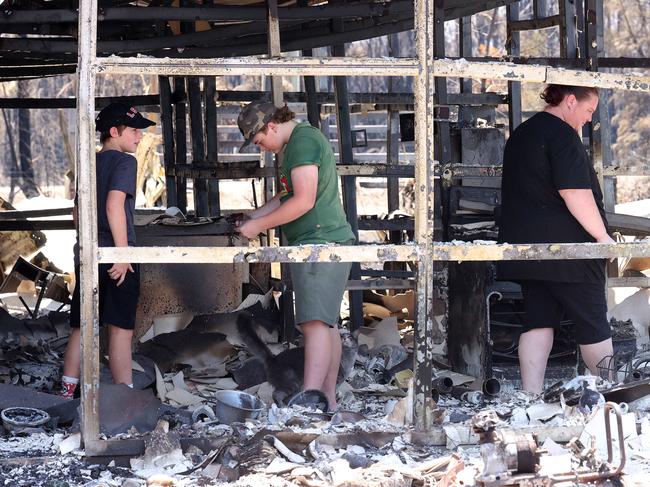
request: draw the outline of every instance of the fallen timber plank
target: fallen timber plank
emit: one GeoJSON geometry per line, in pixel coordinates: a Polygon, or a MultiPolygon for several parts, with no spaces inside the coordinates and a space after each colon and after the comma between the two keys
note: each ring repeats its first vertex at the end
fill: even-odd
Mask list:
{"type": "Polygon", "coordinates": [[[360,245],[356,246],[334,245],[312,245],[277,247],[134,247],[123,248],[105,247],[98,248],[98,263],[123,262],[146,263],[221,263],[254,262],[375,262],[428,260],[449,261],[553,260],[570,259],[600,259],[605,258],[650,256],[650,241],[607,244],[595,243],[563,243],[535,244],[457,243],[435,242],[431,246],[414,244],[400,245],[360,245]]]}
{"type": "Polygon", "coordinates": [[[629,287],[650,288],[650,277],[619,277],[617,278],[608,278],[607,283],[608,287],[629,287]]]}
{"type": "Polygon", "coordinates": [[[645,236],[650,235],[650,218],[607,212],[606,216],[608,223],[608,227],[611,232],[618,231],[624,235],[645,236]]]}

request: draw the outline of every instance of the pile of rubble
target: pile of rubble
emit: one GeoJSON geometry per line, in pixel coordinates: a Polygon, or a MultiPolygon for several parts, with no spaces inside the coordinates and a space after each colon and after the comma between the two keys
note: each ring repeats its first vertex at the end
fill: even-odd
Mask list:
{"type": "MultiPolygon", "coordinates": [[[[250,296],[234,312],[195,316],[184,314],[159,317],[148,334],[139,341],[133,363],[134,389],[111,384],[109,369],[102,363],[99,408],[101,438],[124,443],[122,454],[86,457],[79,432],[79,399],[67,401],[55,396],[67,333],[66,316],[57,303],[42,299],[40,313],[33,317],[24,310],[35,302],[16,300],[17,293],[3,300],[8,309],[0,309],[0,408],[3,412],[0,442],[0,476],[6,485],[93,486],[188,485],[256,485],[357,486],[375,485],[440,487],[457,485],[470,486],[582,484],[616,478],[630,485],[650,474],[650,380],[647,374],[650,357],[635,352],[633,359],[605,364],[605,379],[582,376],[550,386],[540,398],[516,391],[513,383],[480,380],[445,370],[445,363],[437,361],[431,399],[435,406],[428,431],[417,431],[411,426],[413,406],[413,293],[375,297],[364,304],[366,323],[357,334],[342,333],[344,345],[337,412],[329,412],[318,393],[302,395],[302,401],[277,404],[263,362],[247,353],[237,329],[237,317],[244,309],[262,324],[258,331],[275,355],[300,346],[299,341],[289,346],[279,342],[274,325],[279,319],[273,296],[250,296]]],[[[618,338],[627,338],[631,327],[617,322],[618,338]]]]}

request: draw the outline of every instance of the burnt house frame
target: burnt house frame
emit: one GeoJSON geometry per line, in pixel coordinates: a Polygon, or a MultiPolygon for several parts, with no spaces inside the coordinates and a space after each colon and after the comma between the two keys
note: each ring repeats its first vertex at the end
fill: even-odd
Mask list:
{"type": "MultiPolygon", "coordinates": [[[[414,78],[413,94],[348,94],[344,85],[338,86],[336,102],[342,120],[351,101],[364,99],[387,107],[394,118],[402,105],[414,105],[416,162],[411,168],[390,164],[358,165],[348,156],[338,170],[353,185],[355,175],[388,176],[388,197],[395,207],[396,178],[415,176],[414,242],[379,245],[236,248],[193,247],[97,248],[94,166],[78,164],[80,225],[82,324],[82,430],[87,455],[109,454],[118,443],[99,440],[98,401],[99,368],[97,264],[107,262],[160,263],[256,263],[341,260],[356,262],[416,262],[415,280],[417,313],[414,361],[415,383],[414,417],[416,429],[430,428],[435,404],[431,398],[432,361],[434,348],[444,342],[446,332],[433,321],[433,309],[437,289],[446,278],[448,263],[508,260],[635,257],[650,255],[649,243],[508,245],[446,242],[443,196],[459,177],[500,177],[499,161],[467,167],[453,158],[445,106],[509,103],[511,129],[521,121],[520,82],[569,84],[650,92],[650,77],[600,72],[599,67],[650,67],[649,59],[608,59],[597,56],[603,33],[598,31],[602,0],[559,0],[560,13],[548,19],[542,15],[544,0],[534,0],[535,18],[519,21],[517,0],[445,0],[329,2],[324,5],[296,2],[233,6],[215,5],[211,0],[199,7],[181,1],[180,7],[170,7],[167,2],[147,2],[147,7],[133,7],[127,1],[80,0],[78,9],[68,1],[47,2],[47,9],[36,9],[17,0],[2,5],[7,13],[0,21],[1,32],[16,34],[0,43],[0,79],[7,80],[76,72],[78,77],[77,101],[33,100],[6,101],[4,106],[42,107],[75,102],[77,109],[77,160],[91,160],[94,149],[95,78],[104,74],[146,73],[160,75],[160,96],[141,100],[143,104],[160,105],[170,201],[182,207],[186,178],[194,178],[197,214],[219,213],[218,179],[230,177],[274,177],[274,167],[220,167],[213,137],[193,138],[193,153],[206,155],[187,164],[185,142],[174,144],[185,124],[173,126],[172,117],[179,105],[169,80],[171,76],[180,92],[187,90],[191,130],[196,131],[197,79],[204,76],[208,99],[254,100],[259,93],[218,93],[208,79],[229,74],[304,75],[306,94],[286,94],[306,101],[311,120],[318,114],[318,102],[331,95],[315,92],[308,81],[313,76],[408,76],[414,78]],[[444,53],[444,20],[469,17],[476,12],[506,5],[508,9],[510,49],[509,61],[483,58],[450,59],[444,53]],[[412,58],[346,58],[339,46],[353,40],[411,30],[416,31],[416,56],[412,58]],[[523,59],[517,54],[518,31],[558,25],[562,34],[562,57],[550,59],[523,59]],[[446,93],[445,79],[449,77],[465,79],[496,79],[509,81],[509,93],[506,99],[493,93],[446,93]],[[337,44],[333,57],[311,58],[308,49],[337,44]],[[194,32],[196,21],[223,23],[207,31],[194,32]],[[168,35],[168,21],[179,21],[179,35],[168,35]],[[302,57],[282,58],[280,52],[302,49],[302,57]],[[139,42],[124,36],[127,29],[132,37],[144,36],[139,42]],[[574,27],[581,22],[581,35],[574,27]]],[[[608,158],[603,136],[606,114],[601,114],[600,124],[592,124],[590,142],[597,171],[603,180],[609,210],[613,204],[613,186],[608,178],[632,172],[608,158]]],[[[358,227],[355,197],[343,182],[348,218],[358,227]]],[[[463,21],[462,53],[471,53],[470,23],[463,21]]],[[[455,366],[463,366],[454,356],[464,344],[451,340],[450,356],[455,366]]],[[[211,103],[206,103],[206,125],[214,122],[211,103]]],[[[478,352],[479,368],[489,367],[482,351],[478,352]]],[[[271,95],[274,100],[283,98],[277,82],[271,95]]],[[[448,331],[459,330],[451,313],[448,331]]],[[[619,277],[609,285],[625,285],[631,282],[619,277]]],[[[339,134],[349,139],[350,125],[339,134]]]]}

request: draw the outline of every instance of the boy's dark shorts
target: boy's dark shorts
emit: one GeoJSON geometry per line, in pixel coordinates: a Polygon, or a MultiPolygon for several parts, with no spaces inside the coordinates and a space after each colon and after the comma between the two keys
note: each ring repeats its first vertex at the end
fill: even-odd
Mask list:
{"type": "Polygon", "coordinates": [[[574,334],[577,344],[584,345],[598,343],[611,337],[611,330],[607,317],[607,308],[605,284],[599,282],[577,283],[546,281],[529,280],[521,282],[522,292],[525,309],[525,320],[522,333],[538,328],[559,328],[562,319],[568,319],[574,322],[574,334]]]}
{"type": "MultiPolygon", "coordinates": [[[[100,264],[98,280],[99,298],[99,324],[104,325],[112,325],[122,329],[133,330],[135,325],[135,320],[140,288],[140,280],[139,265],[131,264],[135,272],[127,272],[124,282],[120,286],[116,285],[118,281],[111,279],[107,272],[113,264],[100,264]]],[[[80,328],[80,277],[79,267],[75,265],[75,274],[77,278],[77,284],[74,289],[70,314],[70,321],[71,327],[80,328]]]]}

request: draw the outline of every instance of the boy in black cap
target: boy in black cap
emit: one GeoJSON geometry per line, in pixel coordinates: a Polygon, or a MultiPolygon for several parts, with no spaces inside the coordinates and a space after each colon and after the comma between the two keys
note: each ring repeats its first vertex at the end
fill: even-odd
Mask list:
{"type": "MultiPolygon", "coordinates": [[[[156,124],[150,120],[146,119],[133,107],[120,103],[113,103],[104,108],[95,119],[96,128],[100,133],[102,148],[96,156],[97,211],[98,227],[98,246],[121,247],[136,245],[133,218],[135,204],[137,161],[130,153],[134,153],[142,137],[142,130],[156,124]]],[[[116,263],[99,265],[99,321],[109,327],[109,363],[114,383],[122,383],[132,387],[132,374],[131,345],[139,292],[139,275],[138,266],[127,263],[116,263]]],[[[72,399],[80,377],[80,297],[79,286],[76,286],[73,296],[70,319],[72,329],[65,355],[61,395],[72,399]]],[[[75,274],[79,276],[78,250],[75,245],[75,274]]]]}

